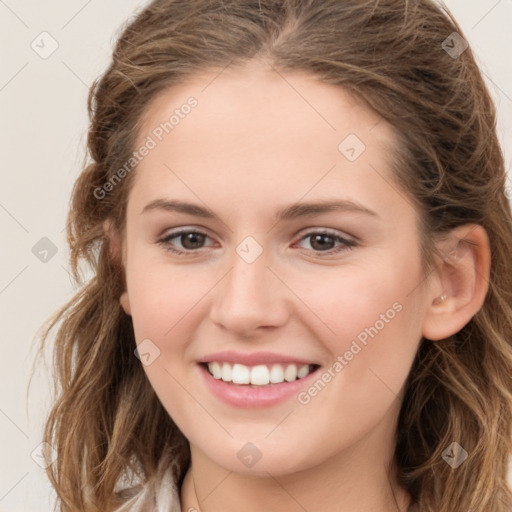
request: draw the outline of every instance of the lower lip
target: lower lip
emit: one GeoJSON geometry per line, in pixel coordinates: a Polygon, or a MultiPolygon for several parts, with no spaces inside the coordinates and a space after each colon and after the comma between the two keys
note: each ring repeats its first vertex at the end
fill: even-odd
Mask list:
{"type": "Polygon", "coordinates": [[[221,379],[215,379],[204,366],[200,364],[199,369],[207,385],[214,395],[224,402],[232,406],[245,409],[269,407],[284,401],[297,394],[307,386],[312,379],[318,372],[318,368],[307,376],[295,381],[263,386],[238,385],[231,382],[226,382],[221,379]]]}

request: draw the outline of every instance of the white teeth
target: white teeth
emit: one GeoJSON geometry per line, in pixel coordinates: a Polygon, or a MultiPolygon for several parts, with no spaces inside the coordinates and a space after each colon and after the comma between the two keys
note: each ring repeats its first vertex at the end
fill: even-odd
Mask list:
{"type": "Polygon", "coordinates": [[[252,367],[251,372],[251,384],[256,385],[265,385],[269,384],[270,380],[270,374],[268,369],[266,365],[260,365],[252,367]]]}
{"type": "Polygon", "coordinates": [[[275,383],[280,383],[284,382],[284,370],[282,366],[277,364],[274,364],[271,369],[270,374],[270,382],[275,383]]]}
{"type": "Polygon", "coordinates": [[[227,363],[223,363],[221,377],[223,381],[230,382],[232,378],[232,369],[231,365],[227,363]]]}
{"type": "Polygon", "coordinates": [[[284,377],[286,381],[291,382],[297,379],[297,369],[296,365],[289,365],[286,369],[284,373],[284,377]]]}
{"type": "Polygon", "coordinates": [[[310,365],[306,364],[299,368],[294,364],[283,365],[279,364],[273,364],[270,368],[266,365],[258,365],[251,367],[240,364],[221,363],[216,361],[208,363],[208,370],[215,379],[221,379],[226,382],[232,382],[235,384],[251,384],[257,386],[262,386],[270,384],[279,384],[285,381],[290,382],[300,379],[306,376],[310,373],[310,365]]]}
{"type": "Polygon", "coordinates": [[[236,384],[249,384],[251,379],[251,372],[249,367],[239,364],[234,364],[232,372],[232,382],[236,384]]]}
{"type": "Polygon", "coordinates": [[[309,365],[303,365],[298,371],[297,376],[299,379],[304,377],[309,374],[309,365]]]}
{"type": "Polygon", "coordinates": [[[213,376],[217,379],[221,379],[222,377],[222,370],[221,366],[218,362],[214,362],[209,365],[209,369],[213,376]]]}

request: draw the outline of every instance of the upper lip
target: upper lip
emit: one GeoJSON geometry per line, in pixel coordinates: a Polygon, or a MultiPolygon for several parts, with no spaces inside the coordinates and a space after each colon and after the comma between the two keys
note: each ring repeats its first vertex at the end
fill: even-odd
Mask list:
{"type": "Polygon", "coordinates": [[[310,360],[269,352],[261,352],[245,353],[233,351],[223,351],[209,354],[198,360],[199,363],[221,362],[225,362],[233,364],[239,363],[248,366],[253,366],[263,364],[278,364],[282,363],[299,365],[316,364],[310,360]]]}

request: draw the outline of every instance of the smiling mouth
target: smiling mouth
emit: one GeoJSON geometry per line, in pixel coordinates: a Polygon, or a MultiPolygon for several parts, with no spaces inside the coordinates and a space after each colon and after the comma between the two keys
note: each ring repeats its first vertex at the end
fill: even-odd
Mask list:
{"type": "Polygon", "coordinates": [[[207,363],[200,363],[215,379],[238,385],[254,387],[261,386],[266,386],[299,380],[309,375],[318,369],[320,365],[314,364],[297,365],[295,364],[277,364],[267,365],[263,364],[252,366],[248,366],[237,363],[233,364],[225,362],[215,361],[207,363]]]}

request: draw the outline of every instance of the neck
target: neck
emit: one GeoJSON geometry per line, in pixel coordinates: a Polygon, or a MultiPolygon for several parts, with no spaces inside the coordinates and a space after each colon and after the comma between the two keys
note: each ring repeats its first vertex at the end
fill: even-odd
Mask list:
{"type": "Polygon", "coordinates": [[[268,473],[261,475],[235,473],[220,467],[191,444],[191,464],[183,482],[181,493],[181,512],[195,511],[208,512],[232,512],[242,510],[246,512],[260,512],[263,504],[266,511],[309,512],[321,511],[326,512],[407,512],[410,505],[410,496],[397,482],[395,469],[392,463],[394,446],[391,442],[393,438],[393,425],[386,426],[381,424],[350,448],[311,468],[278,476],[268,473]],[[383,432],[389,435],[383,443],[383,432]]]}

